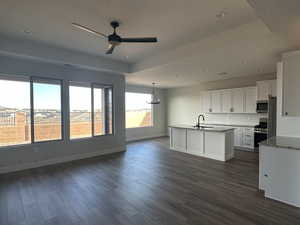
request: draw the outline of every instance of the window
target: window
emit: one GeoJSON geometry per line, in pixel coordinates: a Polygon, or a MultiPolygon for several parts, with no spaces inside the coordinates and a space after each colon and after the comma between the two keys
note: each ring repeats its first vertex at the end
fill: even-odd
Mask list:
{"type": "Polygon", "coordinates": [[[73,139],[78,138],[91,137],[92,135],[92,128],[91,105],[91,88],[89,85],[83,86],[78,85],[74,84],[69,87],[70,111],[70,138],[73,139]]]}
{"type": "Polygon", "coordinates": [[[112,88],[110,87],[105,87],[97,85],[93,85],[93,115],[94,121],[93,119],[94,124],[93,129],[94,127],[94,136],[108,134],[112,134],[112,88]]]}
{"type": "Polygon", "coordinates": [[[53,140],[62,140],[61,93],[61,81],[45,79],[39,79],[19,78],[15,80],[8,80],[0,79],[0,96],[5,96],[0,98],[0,146],[5,146],[23,144],[53,140]]]}
{"type": "Polygon", "coordinates": [[[112,87],[95,84],[87,84],[77,83],[71,82],[69,87],[70,107],[70,138],[73,139],[104,135],[109,134],[113,134],[113,118],[112,95],[112,87]]]}
{"type": "Polygon", "coordinates": [[[62,133],[61,100],[61,82],[55,80],[51,81],[47,80],[33,80],[33,111],[34,141],[37,142],[53,140],[58,140],[62,139],[62,133]]]}
{"type": "Polygon", "coordinates": [[[153,105],[146,103],[151,101],[152,95],[150,94],[140,93],[126,92],[126,128],[130,128],[145,127],[153,126],[152,117],[152,106],[153,105]]]}
{"type": "Polygon", "coordinates": [[[0,79],[0,142],[0,146],[6,146],[13,145],[31,143],[30,108],[30,81],[6,80],[0,79]]]}

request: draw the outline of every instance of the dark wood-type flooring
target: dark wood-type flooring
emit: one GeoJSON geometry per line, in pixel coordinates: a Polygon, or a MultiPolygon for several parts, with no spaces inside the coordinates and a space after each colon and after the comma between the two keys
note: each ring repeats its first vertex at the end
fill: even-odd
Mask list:
{"type": "Polygon", "coordinates": [[[236,158],[225,163],[168,150],[168,138],[158,139],[129,143],[127,152],[60,164],[8,174],[0,175],[0,225],[252,225],[256,224],[263,225],[300,225],[300,209],[271,200],[265,199],[262,193],[257,191],[258,183],[258,154],[236,151],[236,158]]]}

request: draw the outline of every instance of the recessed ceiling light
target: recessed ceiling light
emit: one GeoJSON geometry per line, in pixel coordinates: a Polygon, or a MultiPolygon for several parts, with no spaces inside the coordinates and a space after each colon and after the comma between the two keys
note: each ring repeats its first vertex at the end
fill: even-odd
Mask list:
{"type": "Polygon", "coordinates": [[[218,75],[223,76],[228,75],[228,73],[226,72],[221,72],[219,73],[218,74],[218,75]]]}
{"type": "Polygon", "coordinates": [[[64,64],[64,66],[69,67],[73,67],[73,65],[69,64],[64,64]]]}
{"type": "Polygon", "coordinates": [[[224,11],[220,11],[217,15],[216,13],[216,17],[219,19],[223,19],[227,14],[228,13],[224,11]]]}
{"type": "Polygon", "coordinates": [[[30,30],[26,29],[23,31],[25,34],[32,34],[32,32],[30,30]]]}

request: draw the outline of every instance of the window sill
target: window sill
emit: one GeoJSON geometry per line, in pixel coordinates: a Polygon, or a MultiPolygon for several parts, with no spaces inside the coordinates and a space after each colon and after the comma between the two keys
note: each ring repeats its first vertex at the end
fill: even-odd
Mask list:
{"type": "Polygon", "coordinates": [[[114,136],[114,134],[105,134],[103,135],[98,135],[89,137],[75,138],[71,139],[70,137],[69,141],[72,142],[78,142],[88,140],[98,139],[98,138],[110,136],[114,136]]]}
{"type": "Polygon", "coordinates": [[[62,143],[65,141],[62,139],[58,139],[60,140],[55,140],[43,141],[31,143],[23,144],[18,144],[6,146],[0,146],[0,151],[13,150],[19,150],[19,148],[34,147],[39,145],[49,143],[47,144],[54,143],[62,143]]]}
{"type": "Polygon", "coordinates": [[[147,128],[154,128],[154,126],[152,125],[150,126],[136,127],[126,128],[126,130],[129,129],[127,130],[134,129],[147,128]]]}

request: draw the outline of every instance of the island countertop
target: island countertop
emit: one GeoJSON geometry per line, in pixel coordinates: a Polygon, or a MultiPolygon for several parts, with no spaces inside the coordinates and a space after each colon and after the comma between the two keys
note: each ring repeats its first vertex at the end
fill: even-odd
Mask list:
{"type": "Polygon", "coordinates": [[[279,148],[284,148],[289,149],[300,150],[300,138],[296,137],[289,137],[279,136],[275,136],[259,143],[259,145],[274,147],[279,148]]]}
{"type": "Polygon", "coordinates": [[[234,130],[234,128],[228,127],[215,126],[203,125],[208,127],[204,128],[198,128],[191,125],[177,124],[175,125],[170,125],[167,127],[174,128],[189,129],[202,131],[213,132],[225,132],[229,131],[234,130]]]}

